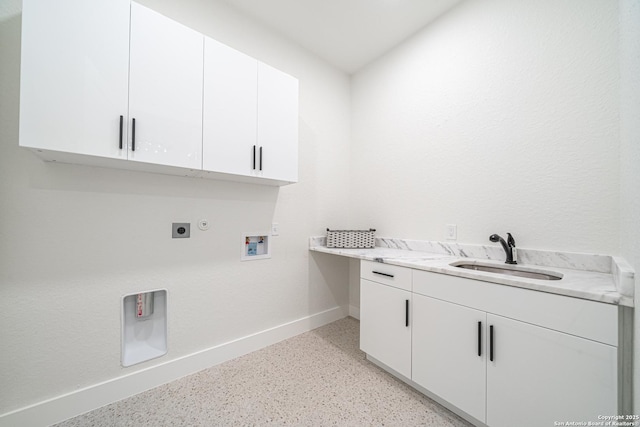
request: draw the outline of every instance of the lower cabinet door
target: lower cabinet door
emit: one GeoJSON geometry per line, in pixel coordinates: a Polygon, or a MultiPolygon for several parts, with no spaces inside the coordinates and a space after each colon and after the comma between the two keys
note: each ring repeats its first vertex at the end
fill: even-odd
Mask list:
{"type": "Polygon", "coordinates": [[[411,377],[411,323],[410,314],[412,293],[404,290],[362,279],[361,283],[360,346],[361,350],[407,378],[411,377]]]}
{"type": "Polygon", "coordinates": [[[480,421],[485,422],[486,386],[486,357],[485,343],[486,313],[481,311],[421,295],[413,294],[412,357],[412,380],[480,421]]]}
{"type": "Polygon", "coordinates": [[[617,349],[611,346],[495,315],[487,314],[488,327],[493,329],[493,339],[488,341],[489,351],[493,350],[493,360],[487,361],[487,424],[492,427],[513,426],[530,427],[551,426],[556,422],[574,421],[579,422],[598,421],[598,415],[617,414],[617,349]]]}

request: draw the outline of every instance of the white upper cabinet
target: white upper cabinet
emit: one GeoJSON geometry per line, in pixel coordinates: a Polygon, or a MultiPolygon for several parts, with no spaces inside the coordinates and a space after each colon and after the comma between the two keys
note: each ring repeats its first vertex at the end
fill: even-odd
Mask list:
{"type": "Polygon", "coordinates": [[[203,170],[249,176],[253,170],[253,151],[256,144],[257,133],[258,61],[215,40],[205,37],[204,73],[203,156],[203,170]]]}
{"type": "Polygon", "coordinates": [[[129,104],[130,111],[129,160],[195,169],[202,169],[202,108],[203,64],[203,35],[137,3],[131,3],[130,81],[129,104]]]}
{"type": "Polygon", "coordinates": [[[207,171],[220,172],[238,175],[260,177],[275,181],[298,182],[298,80],[216,41],[206,37],[205,43],[204,110],[203,135],[203,169],[207,171]]]}
{"type": "Polygon", "coordinates": [[[126,159],[129,47],[130,0],[23,0],[20,120],[20,145],[31,148],[111,158],[126,159]],[[122,133],[123,149],[120,149],[120,119],[122,115],[122,133]]]}
{"type": "Polygon", "coordinates": [[[258,147],[256,173],[266,178],[291,182],[297,182],[298,178],[298,80],[291,76],[265,64],[258,63],[258,114],[257,143],[258,147]]]}
{"type": "Polygon", "coordinates": [[[46,160],[174,174],[226,179],[273,185],[281,185],[298,181],[298,83],[296,79],[218,42],[203,35],[152,10],[129,0],[23,0],[20,123],[20,145],[31,149],[46,160]]]}

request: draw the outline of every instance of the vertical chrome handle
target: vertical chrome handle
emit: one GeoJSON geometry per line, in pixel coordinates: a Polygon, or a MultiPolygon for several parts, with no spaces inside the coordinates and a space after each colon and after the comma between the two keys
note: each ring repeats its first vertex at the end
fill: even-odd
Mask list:
{"type": "Polygon", "coordinates": [[[120,115],[119,124],[119,149],[122,149],[123,147],[123,117],[124,116],[120,115]]]}
{"type": "Polygon", "coordinates": [[[481,356],[482,354],[482,323],[480,320],[478,323],[478,329],[477,333],[478,339],[478,356],[481,356]]]}
{"type": "Polygon", "coordinates": [[[260,157],[259,160],[259,170],[262,171],[263,153],[263,148],[261,145],[259,152],[260,157]]]}
{"type": "Polygon", "coordinates": [[[489,348],[490,358],[489,356],[490,361],[493,361],[494,357],[494,334],[493,325],[490,325],[490,350],[489,348]]]}
{"type": "Polygon", "coordinates": [[[135,125],[136,121],[134,117],[132,120],[132,151],[135,151],[135,125]]]}
{"type": "Polygon", "coordinates": [[[408,327],[409,325],[409,299],[405,300],[405,326],[408,327]]]}
{"type": "Polygon", "coordinates": [[[255,170],[256,168],[256,145],[254,145],[253,148],[253,158],[252,169],[255,170]]]}

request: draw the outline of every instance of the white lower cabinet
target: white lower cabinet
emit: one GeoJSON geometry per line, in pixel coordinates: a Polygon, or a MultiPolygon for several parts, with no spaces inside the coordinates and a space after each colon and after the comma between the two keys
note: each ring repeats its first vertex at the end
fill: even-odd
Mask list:
{"type": "Polygon", "coordinates": [[[392,275],[391,285],[370,281],[376,274],[372,269],[377,263],[362,262],[361,270],[361,349],[371,356],[476,420],[491,427],[523,426],[538,427],[566,421],[597,422],[599,416],[619,413],[618,376],[618,307],[611,305],[418,270],[402,269],[412,271],[411,283],[402,282],[403,289],[396,288],[392,272],[378,268],[378,274],[392,275]],[[411,312],[403,324],[403,302],[411,312]]]}
{"type": "Polygon", "coordinates": [[[411,269],[374,262],[362,261],[361,266],[360,297],[361,302],[360,321],[360,348],[369,355],[405,377],[411,378],[411,301],[412,297],[411,288],[411,269]]]}
{"type": "Polygon", "coordinates": [[[516,421],[518,426],[532,426],[553,425],[553,421],[568,420],[598,421],[598,415],[616,412],[617,380],[617,353],[615,347],[433,298],[413,294],[413,309],[412,380],[421,386],[470,415],[492,427],[513,426],[516,421]]]}
{"type": "Polygon", "coordinates": [[[556,422],[576,421],[597,422],[599,415],[617,414],[617,352],[615,347],[499,316],[487,314],[488,327],[493,327],[493,361],[489,360],[487,367],[487,425],[494,427],[511,426],[516,425],[525,427],[552,426],[556,422]]]}
{"type": "Polygon", "coordinates": [[[409,321],[409,313],[411,301],[411,292],[363,279],[361,280],[360,347],[365,352],[407,378],[411,378],[411,331],[409,321]]]}
{"type": "Polygon", "coordinates": [[[413,311],[412,380],[418,384],[479,420],[485,421],[486,399],[486,362],[485,339],[486,313],[481,311],[417,294],[413,294],[413,311]]]}

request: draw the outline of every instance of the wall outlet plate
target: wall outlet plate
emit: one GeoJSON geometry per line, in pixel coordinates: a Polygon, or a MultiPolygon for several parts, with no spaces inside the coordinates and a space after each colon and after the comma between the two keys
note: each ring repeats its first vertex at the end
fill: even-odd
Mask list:
{"type": "Polygon", "coordinates": [[[172,223],[172,238],[189,238],[190,236],[190,223],[172,223]]]}
{"type": "Polygon", "coordinates": [[[446,239],[449,240],[456,240],[457,238],[457,225],[453,224],[447,224],[446,227],[446,239]]]}

